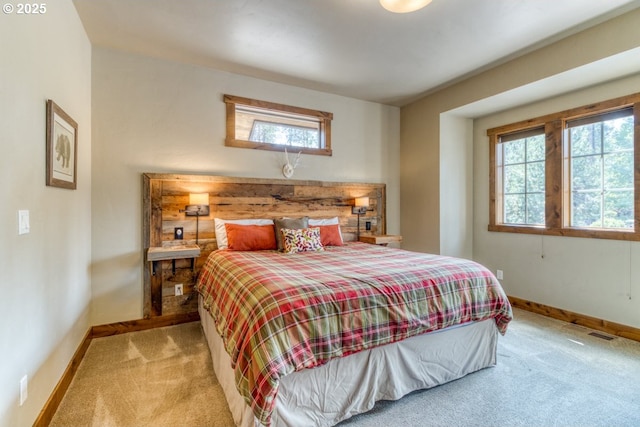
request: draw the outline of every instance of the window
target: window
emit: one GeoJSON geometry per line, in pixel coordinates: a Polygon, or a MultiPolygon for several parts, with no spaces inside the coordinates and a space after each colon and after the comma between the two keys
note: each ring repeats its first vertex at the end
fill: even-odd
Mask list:
{"type": "Polygon", "coordinates": [[[499,167],[502,173],[501,179],[503,200],[503,223],[508,224],[515,224],[544,225],[544,219],[545,177],[544,173],[545,149],[544,128],[532,130],[501,136],[499,147],[499,167]]]}
{"type": "Polygon", "coordinates": [[[227,105],[227,136],[225,144],[229,146],[257,149],[283,151],[287,148],[308,154],[332,155],[330,138],[332,114],[330,113],[239,97],[225,95],[224,100],[227,105]]]}
{"type": "Polygon", "coordinates": [[[630,240],[640,240],[640,166],[640,128],[635,117],[640,117],[640,93],[628,96],[487,130],[491,145],[490,160],[490,231],[497,231],[630,240]]]}
{"type": "Polygon", "coordinates": [[[567,193],[571,199],[566,202],[570,212],[568,226],[575,227],[611,229],[634,229],[634,173],[633,108],[628,108],[603,115],[598,115],[567,122],[566,138],[568,159],[567,178],[571,191],[567,193]]]}

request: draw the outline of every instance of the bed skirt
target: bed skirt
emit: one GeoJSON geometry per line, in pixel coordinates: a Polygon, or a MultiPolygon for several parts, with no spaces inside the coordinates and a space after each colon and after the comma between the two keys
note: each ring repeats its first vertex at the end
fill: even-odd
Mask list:
{"type": "MultiPolygon", "coordinates": [[[[323,366],[294,373],[281,379],[276,400],[276,406],[271,419],[273,427],[300,426],[332,426],[357,414],[370,411],[377,400],[396,400],[413,391],[433,387],[459,378],[483,368],[495,365],[498,339],[498,330],[492,318],[483,321],[409,338],[403,341],[356,353],[346,357],[332,360],[323,366]]],[[[202,300],[199,296],[199,311],[203,328],[212,356],[214,371],[222,387],[235,423],[239,427],[254,427],[262,425],[254,418],[251,410],[237,390],[229,356],[226,352],[210,315],[202,306],[202,300]]]]}

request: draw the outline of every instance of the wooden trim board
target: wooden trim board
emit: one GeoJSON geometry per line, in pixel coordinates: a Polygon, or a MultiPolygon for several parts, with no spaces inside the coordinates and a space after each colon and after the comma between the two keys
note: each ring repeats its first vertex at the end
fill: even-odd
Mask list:
{"type": "Polygon", "coordinates": [[[63,374],[43,408],[33,424],[34,427],[44,427],[49,425],[63,398],[92,340],[92,332],[90,328],[85,335],[74,355],[63,374]]]}
{"type": "Polygon", "coordinates": [[[144,330],[176,325],[200,320],[199,312],[191,312],[191,313],[163,316],[154,318],[133,320],[132,321],[120,322],[104,325],[94,326],[92,329],[92,338],[97,338],[144,330]]]}
{"type": "Polygon", "coordinates": [[[640,342],[640,329],[580,314],[514,297],[508,296],[512,306],[518,308],[538,314],[603,332],[640,342]]]}

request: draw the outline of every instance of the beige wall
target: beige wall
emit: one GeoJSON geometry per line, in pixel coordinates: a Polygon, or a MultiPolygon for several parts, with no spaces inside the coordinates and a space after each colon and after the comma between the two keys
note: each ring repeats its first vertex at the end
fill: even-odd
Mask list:
{"type": "Polygon", "coordinates": [[[93,48],[93,149],[92,252],[93,324],[99,324],[140,318],[142,314],[142,272],[143,266],[141,173],[148,172],[192,173],[267,178],[282,178],[283,153],[224,147],[225,129],[225,108],[221,95],[230,94],[332,112],[332,157],[303,155],[293,178],[299,179],[387,183],[388,197],[388,232],[399,233],[399,109],[198,67],[102,49],[93,48]]]}
{"type": "Polygon", "coordinates": [[[475,192],[474,255],[476,260],[494,269],[504,270],[503,286],[509,295],[640,328],[640,243],[594,239],[541,236],[488,232],[487,227],[489,219],[489,169],[488,165],[489,145],[486,133],[487,129],[616,97],[640,92],[640,73],[636,75],[518,108],[512,109],[476,120],[474,124],[475,168],[475,192]]]}
{"type": "MultiPolygon", "coordinates": [[[[401,109],[401,221],[404,238],[403,247],[413,250],[438,253],[440,246],[440,230],[442,226],[439,205],[440,194],[449,190],[446,182],[440,180],[441,155],[440,120],[442,114],[479,101],[505,93],[544,79],[640,46],[640,32],[636,30],[640,22],[640,10],[637,9],[499,66],[425,97],[401,109]]],[[[584,80],[592,85],[590,76],[585,75],[584,80]]],[[[528,99],[520,97],[520,104],[528,103],[528,99]]],[[[487,113],[476,109],[476,117],[487,113]]],[[[447,162],[448,167],[455,163],[453,159],[447,162]]],[[[458,166],[464,168],[465,158],[458,166]]]]}
{"type": "Polygon", "coordinates": [[[638,327],[640,323],[640,304],[627,295],[640,293],[637,282],[640,276],[635,267],[640,250],[636,243],[566,238],[544,238],[487,232],[488,218],[488,151],[487,128],[534,116],[638,91],[637,78],[624,79],[588,90],[578,90],[580,86],[591,86],[602,81],[640,70],[636,60],[640,43],[640,10],[637,9],[497,67],[419,100],[401,110],[401,225],[405,248],[428,252],[446,251],[451,255],[465,256],[464,246],[451,247],[452,230],[465,222],[467,211],[456,213],[450,206],[473,206],[473,228],[466,233],[472,240],[472,257],[494,270],[498,268],[505,271],[504,287],[509,294],[541,303],[638,327]],[[446,135],[457,135],[459,148],[471,144],[472,150],[457,151],[447,147],[446,135]],[[473,160],[473,190],[462,185],[468,175],[470,155],[473,160]],[[473,134],[464,131],[475,118],[473,134]],[[635,67],[630,69],[628,61],[615,60],[620,57],[634,61],[635,67]],[[541,244],[547,252],[542,262],[539,255],[541,244]],[[460,172],[457,178],[451,175],[456,166],[460,172]],[[530,104],[542,97],[547,99],[537,104],[530,104]],[[507,107],[512,107],[497,115],[492,114],[507,107]],[[458,201],[445,200],[458,196],[458,201]]]}
{"type": "Polygon", "coordinates": [[[472,203],[473,191],[473,121],[464,117],[460,117],[453,114],[442,114],[440,121],[440,162],[440,182],[446,183],[447,191],[440,192],[439,205],[439,216],[447,219],[441,222],[439,231],[440,235],[440,244],[439,253],[443,255],[454,256],[471,259],[473,254],[473,207],[472,203]]]}
{"type": "Polygon", "coordinates": [[[71,0],[49,2],[46,13],[39,16],[21,16],[3,13],[0,20],[0,141],[5,152],[1,159],[0,175],[2,208],[0,212],[0,267],[3,273],[0,305],[0,426],[31,426],[90,326],[91,211],[91,47],[71,0]],[[79,134],[77,190],[67,190],[45,186],[45,103],[50,97],[78,123],[79,134]],[[18,235],[17,210],[30,210],[30,234],[18,235]],[[19,406],[19,382],[25,373],[29,377],[28,398],[23,406],[19,406]]]}

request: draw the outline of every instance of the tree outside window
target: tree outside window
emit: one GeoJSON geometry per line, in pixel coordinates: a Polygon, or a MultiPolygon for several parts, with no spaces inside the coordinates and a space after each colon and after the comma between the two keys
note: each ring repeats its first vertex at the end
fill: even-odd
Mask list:
{"type": "Polygon", "coordinates": [[[504,224],[513,224],[544,225],[545,215],[545,141],[543,131],[538,131],[543,133],[527,137],[511,136],[506,142],[502,142],[504,164],[503,168],[504,198],[504,224]]]}
{"type": "Polygon", "coordinates": [[[567,134],[570,150],[571,218],[569,226],[576,227],[611,229],[632,229],[634,225],[634,157],[633,120],[632,111],[625,111],[627,116],[610,119],[604,118],[596,122],[574,126],[569,121],[567,134]]]}
{"type": "Polygon", "coordinates": [[[301,153],[331,156],[331,122],[333,118],[332,113],[241,97],[230,95],[224,95],[227,113],[225,146],[274,151],[284,151],[288,148],[301,153]]]}
{"type": "Polygon", "coordinates": [[[513,123],[487,130],[490,144],[490,214],[489,231],[640,241],[640,93],[513,123]]]}

